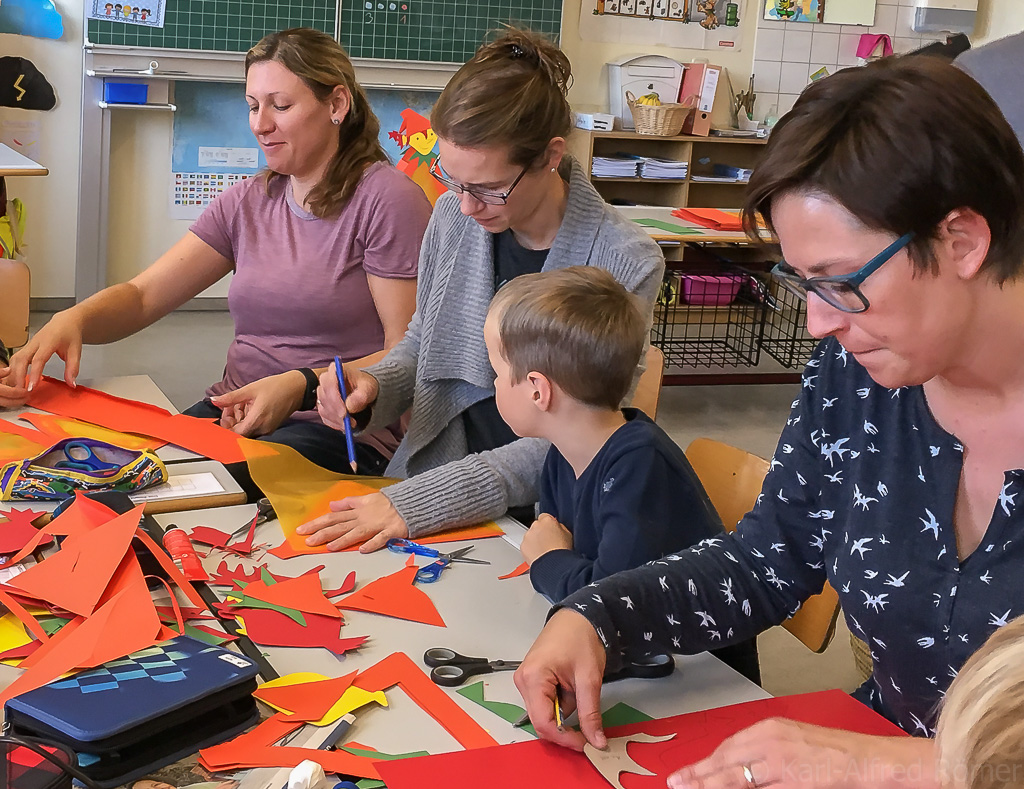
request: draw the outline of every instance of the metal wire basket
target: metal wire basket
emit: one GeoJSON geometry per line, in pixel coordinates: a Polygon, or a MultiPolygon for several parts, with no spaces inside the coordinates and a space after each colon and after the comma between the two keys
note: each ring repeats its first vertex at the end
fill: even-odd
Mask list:
{"type": "Polygon", "coordinates": [[[789,368],[802,368],[809,360],[819,341],[809,334],[806,327],[806,304],[794,294],[781,285],[776,278],[769,275],[764,279],[768,298],[768,309],[766,315],[762,345],[764,351],[783,366],[789,368]]]}

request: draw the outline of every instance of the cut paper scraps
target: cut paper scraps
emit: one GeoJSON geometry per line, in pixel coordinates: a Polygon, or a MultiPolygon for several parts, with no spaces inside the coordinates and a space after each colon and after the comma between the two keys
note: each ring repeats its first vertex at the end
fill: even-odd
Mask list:
{"type": "Polygon", "coordinates": [[[678,208],[672,211],[673,216],[693,223],[711,230],[737,232],[743,232],[742,222],[737,213],[710,208],[678,208]]]}
{"type": "MultiPolygon", "coordinates": [[[[817,725],[882,736],[908,736],[903,731],[842,691],[833,690],[814,693],[767,699],[619,727],[608,732],[609,736],[618,737],[640,733],[657,736],[680,735],[669,741],[632,746],[630,756],[640,765],[655,774],[650,777],[624,773],[619,779],[626,789],[663,789],[668,775],[682,767],[707,757],[727,738],[757,722],[772,717],[782,717],[817,725]]],[[[406,760],[377,763],[376,768],[389,789],[447,789],[453,786],[486,786],[490,789],[520,789],[524,786],[558,786],[567,789],[607,789],[608,784],[583,754],[544,741],[537,740],[491,748],[456,752],[406,760]]]]}
{"type": "Polygon", "coordinates": [[[666,742],[675,738],[677,733],[657,736],[639,732],[628,736],[609,738],[605,750],[597,749],[588,742],[584,747],[584,754],[606,781],[616,789],[625,789],[619,778],[624,773],[648,776],[657,775],[641,766],[630,757],[627,751],[628,746],[635,743],[649,744],[666,742]]]}
{"type": "MultiPolygon", "coordinates": [[[[200,751],[200,763],[205,769],[216,772],[255,767],[293,767],[307,758],[322,765],[325,771],[369,779],[380,779],[375,762],[388,757],[372,751],[340,748],[334,751],[271,745],[302,724],[301,719],[290,723],[289,716],[280,711],[255,729],[230,741],[200,751]]],[[[404,653],[394,653],[355,677],[342,699],[357,689],[372,695],[396,686],[448,731],[464,748],[487,748],[496,744],[492,737],[437,685],[404,653]]],[[[305,708],[307,716],[317,711],[310,706],[305,708]]]]}
{"type": "Polygon", "coordinates": [[[257,600],[281,608],[289,609],[305,613],[322,615],[339,619],[341,615],[337,608],[323,595],[319,574],[309,574],[268,584],[263,580],[253,582],[244,586],[245,598],[257,600]]]}
{"type": "Polygon", "coordinates": [[[344,638],[340,636],[341,623],[339,619],[327,616],[308,614],[304,615],[305,626],[299,624],[287,615],[271,609],[246,609],[237,613],[246,635],[254,642],[263,646],[298,647],[323,647],[339,657],[349,650],[362,646],[367,640],[367,636],[344,638]]]}
{"type": "Polygon", "coordinates": [[[518,577],[529,572],[530,567],[527,562],[524,562],[505,575],[498,576],[498,580],[503,580],[518,577]]]}
{"type": "MultiPolygon", "coordinates": [[[[264,565],[256,565],[251,571],[246,571],[240,562],[234,569],[228,569],[227,561],[223,560],[215,573],[211,575],[211,584],[223,586],[240,587],[244,583],[250,583],[261,579],[267,582],[269,578],[277,582],[287,580],[293,577],[274,574],[264,565]]],[[[318,565],[302,575],[317,573],[325,569],[325,565],[318,565]]],[[[340,593],[333,590],[329,591],[325,590],[324,594],[329,597],[340,593]]],[[[349,574],[353,589],[355,581],[355,572],[349,574]]]]}
{"type": "Polygon", "coordinates": [[[0,510],[0,515],[4,520],[0,522],[0,554],[17,554],[30,544],[34,546],[29,550],[52,544],[53,538],[49,533],[35,528],[31,523],[46,513],[29,510],[16,510],[6,511],[0,510]]]}
{"type": "MultiPolygon", "coordinates": [[[[248,444],[243,445],[248,456],[248,465],[253,481],[271,501],[286,541],[269,552],[282,560],[301,555],[328,553],[327,546],[308,546],[305,542],[306,536],[296,534],[297,527],[329,512],[330,502],[353,496],[369,495],[398,481],[394,479],[336,474],[314,464],[290,447],[258,441],[269,448],[257,454],[250,453],[248,444]]],[[[427,544],[500,536],[503,532],[497,524],[491,523],[462,528],[417,539],[427,544]]],[[[358,546],[352,546],[349,550],[358,550],[358,546]]]]}
{"type": "MultiPolygon", "coordinates": [[[[173,415],[159,407],[113,396],[81,385],[73,389],[61,381],[45,376],[29,396],[28,405],[53,414],[70,417],[113,430],[157,438],[225,464],[246,461],[246,455],[241,444],[256,445],[260,443],[246,439],[209,421],[179,414],[173,415]]],[[[262,451],[258,447],[247,447],[247,451],[257,454],[262,451]]]]}
{"type": "Polygon", "coordinates": [[[68,509],[46,526],[46,533],[65,537],[59,550],[0,586],[0,600],[34,637],[39,645],[15,647],[25,657],[20,665],[24,672],[0,694],[0,703],[75,670],[92,668],[179,634],[162,624],[131,543],[135,537],[141,539],[194,605],[203,606],[202,600],[183,578],[173,563],[139,526],[143,508],[139,506],[120,516],[101,504],[77,494],[68,509]],[[40,611],[68,612],[62,616],[34,616],[40,611]]]}
{"type": "Polygon", "coordinates": [[[338,678],[331,679],[325,676],[308,672],[302,672],[284,676],[261,685],[253,695],[258,699],[274,709],[294,719],[298,719],[316,726],[329,726],[340,720],[343,716],[373,701],[387,708],[388,703],[383,691],[370,692],[358,687],[350,687],[357,672],[338,678]]]}
{"type": "Polygon", "coordinates": [[[414,584],[418,568],[414,562],[414,557],[410,556],[405,566],[397,572],[371,582],[364,587],[335,603],[338,609],[353,610],[379,614],[395,618],[443,627],[445,623],[427,594],[414,584]]]}

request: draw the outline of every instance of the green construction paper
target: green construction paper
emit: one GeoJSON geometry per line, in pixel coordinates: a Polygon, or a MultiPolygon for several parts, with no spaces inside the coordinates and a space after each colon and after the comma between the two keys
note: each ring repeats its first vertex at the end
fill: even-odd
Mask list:
{"type": "MultiPolygon", "coordinates": [[[[484,699],[484,683],[482,680],[473,684],[457,690],[458,694],[482,706],[508,722],[514,724],[522,718],[525,713],[524,709],[514,704],[502,702],[488,701],[484,699]]],[[[651,717],[623,702],[619,702],[602,713],[602,728],[610,728],[622,725],[650,721],[651,717]]],[[[519,727],[533,736],[537,736],[532,723],[519,727]]]]}
{"type": "Polygon", "coordinates": [[[277,581],[270,572],[266,566],[261,566],[260,569],[261,580],[265,585],[269,586],[273,585],[277,583],[277,581]]]}
{"type": "Polygon", "coordinates": [[[272,604],[252,597],[245,596],[243,592],[241,603],[231,603],[232,607],[238,609],[268,609],[276,611],[290,618],[302,627],[308,626],[304,617],[301,611],[272,604]]]}
{"type": "Polygon", "coordinates": [[[212,633],[197,628],[186,623],[184,625],[184,635],[191,637],[195,639],[215,646],[219,646],[231,640],[227,635],[220,637],[212,633]]]}
{"type": "Polygon", "coordinates": [[[604,729],[630,724],[649,721],[653,720],[653,718],[623,702],[619,702],[602,713],[602,725],[604,729]]]}
{"type": "Polygon", "coordinates": [[[58,617],[40,617],[37,621],[49,637],[53,635],[64,627],[71,620],[58,617]]]}
{"type": "Polygon", "coordinates": [[[343,750],[353,755],[371,758],[380,761],[389,761],[407,758],[419,757],[429,755],[427,751],[412,752],[400,754],[390,754],[373,750],[356,748],[347,746],[339,746],[339,750],[343,750]]]}
{"type": "Polygon", "coordinates": [[[386,786],[385,782],[374,779],[364,778],[356,782],[357,789],[380,789],[386,786]]]}
{"type": "Polygon", "coordinates": [[[632,219],[635,223],[644,227],[649,227],[658,229],[678,235],[701,235],[703,231],[697,229],[659,220],[647,218],[632,219]]]}

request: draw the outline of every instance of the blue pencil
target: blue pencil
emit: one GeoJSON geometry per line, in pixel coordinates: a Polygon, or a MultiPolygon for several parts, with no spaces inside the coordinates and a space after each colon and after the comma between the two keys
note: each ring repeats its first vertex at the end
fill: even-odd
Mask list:
{"type": "MultiPolygon", "coordinates": [[[[350,416],[346,413],[344,420],[344,430],[350,467],[354,473],[357,473],[357,464],[350,416]]],[[[335,356],[336,372],[339,388],[343,401],[347,399],[347,393],[344,378],[342,363],[339,356],[335,356]]]]}

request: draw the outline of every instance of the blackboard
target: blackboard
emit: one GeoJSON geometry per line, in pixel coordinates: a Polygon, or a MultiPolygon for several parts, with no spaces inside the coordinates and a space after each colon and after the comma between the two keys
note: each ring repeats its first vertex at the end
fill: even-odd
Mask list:
{"type": "Polygon", "coordinates": [[[193,49],[243,53],[266,34],[291,27],[308,26],[333,34],[337,17],[340,13],[341,43],[352,57],[392,60],[461,63],[469,58],[490,32],[510,23],[543,32],[557,39],[561,21],[562,0],[377,0],[166,0],[165,27],[160,29],[99,20],[88,20],[88,41],[100,45],[120,45],[174,50],[193,49]]]}

